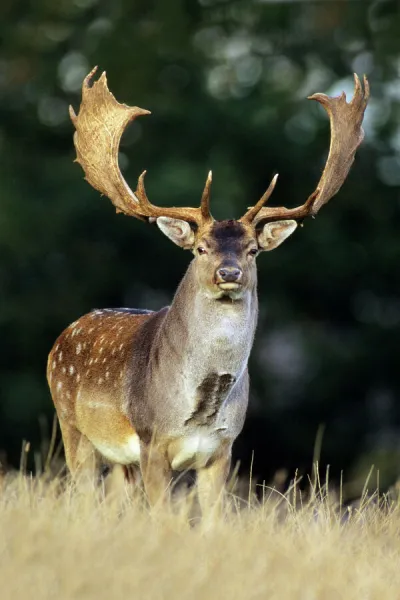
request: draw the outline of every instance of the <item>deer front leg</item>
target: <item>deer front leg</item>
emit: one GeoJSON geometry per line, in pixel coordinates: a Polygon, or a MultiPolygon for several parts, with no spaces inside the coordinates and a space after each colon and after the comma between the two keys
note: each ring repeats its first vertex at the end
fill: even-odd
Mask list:
{"type": "Polygon", "coordinates": [[[223,505],[224,487],[229,473],[231,461],[231,447],[223,451],[211,464],[197,471],[197,485],[199,501],[203,516],[211,514],[217,514],[221,513],[223,505]]]}
{"type": "Polygon", "coordinates": [[[161,504],[169,498],[170,492],[170,486],[172,478],[172,471],[166,453],[165,449],[159,448],[154,442],[146,443],[141,441],[140,448],[140,468],[144,484],[145,490],[150,506],[154,507],[158,504],[161,504]]]}

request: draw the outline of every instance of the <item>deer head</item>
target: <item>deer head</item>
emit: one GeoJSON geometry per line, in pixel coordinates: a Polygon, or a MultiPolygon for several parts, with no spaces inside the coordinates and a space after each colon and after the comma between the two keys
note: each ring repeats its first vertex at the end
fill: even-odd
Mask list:
{"type": "Polygon", "coordinates": [[[323,94],[315,94],[309,98],[319,101],[330,117],[331,137],[330,150],[323,174],[315,190],[303,205],[292,209],[265,206],[276,185],[276,174],[265,194],[238,220],[215,221],[210,212],[211,171],[208,176],[199,207],[164,208],[151,204],[147,196],[144,184],[145,170],[140,176],[134,194],[124,180],[118,165],[118,154],[120,139],[127,124],[139,116],[149,114],[147,110],[118,103],[108,88],[105,72],[91,87],[95,67],[84,80],[82,90],[82,101],[78,117],[70,106],[70,115],[76,129],[74,136],[77,158],[85,173],[87,181],[96,189],[110,198],[118,212],[149,222],[156,222],[161,231],[177,245],[195,253],[197,283],[211,296],[217,298],[227,295],[236,299],[255,284],[256,276],[255,259],[260,252],[274,249],[293,233],[299,224],[308,216],[315,216],[321,207],[337,193],[346,178],[364,134],[361,126],[369,95],[368,81],[364,76],[364,90],[356,74],[354,98],[348,104],[344,93],[338,97],[329,97],[323,94]]]}

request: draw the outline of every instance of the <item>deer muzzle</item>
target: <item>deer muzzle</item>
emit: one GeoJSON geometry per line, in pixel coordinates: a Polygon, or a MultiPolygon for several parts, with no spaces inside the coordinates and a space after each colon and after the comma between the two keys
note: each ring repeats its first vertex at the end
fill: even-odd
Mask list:
{"type": "Polygon", "coordinates": [[[240,287],[243,274],[242,270],[236,266],[229,266],[225,266],[219,267],[216,271],[215,279],[217,284],[221,289],[228,290],[232,290],[236,289],[240,287]]]}

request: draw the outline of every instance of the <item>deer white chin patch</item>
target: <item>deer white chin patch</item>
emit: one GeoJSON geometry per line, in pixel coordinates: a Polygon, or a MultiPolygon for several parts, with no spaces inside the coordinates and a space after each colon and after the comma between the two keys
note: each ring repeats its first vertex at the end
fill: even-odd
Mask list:
{"type": "Polygon", "coordinates": [[[227,282],[225,283],[219,283],[218,286],[220,289],[229,291],[238,289],[242,286],[238,283],[232,282],[227,282]]]}
{"type": "Polygon", "coordinates": [[[140,457],[140,446],[139,437],[135,434],[134,434],[120,444],[118,442],[108,443],[93,441],[92,442],[96,448],[104,457],[110,461],[118,464],[127,465],[135,463],[139,463],[140,457]]]}

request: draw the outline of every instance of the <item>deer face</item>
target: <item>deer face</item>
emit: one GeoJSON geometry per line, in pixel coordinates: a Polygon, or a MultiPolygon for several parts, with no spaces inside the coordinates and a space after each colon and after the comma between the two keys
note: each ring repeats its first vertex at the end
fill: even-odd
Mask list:
{"type": "Polygon", "coordinates": [[[246,292],[254,289],[257,280],[256,271],[256,257],[262,250],[272,250],[281,244],[297,228],[297,222],[292,220],[279,221],[267,224],[257,230],[251,225],[233,220],[215,221],[201,228],[195,233],[186,221],[165,217],[161,217],[156,220],[159,227],[175,244],[192,251],[195,257],[195,271],[199,287],[205,292],[208,297],[215,299],[226,297],[236,300],[240,299],[246,292]]]}

